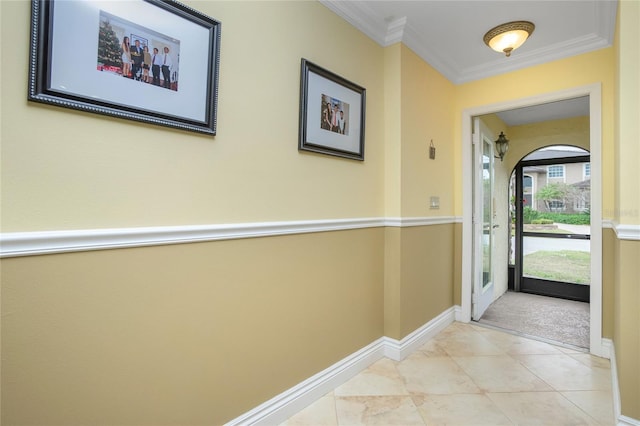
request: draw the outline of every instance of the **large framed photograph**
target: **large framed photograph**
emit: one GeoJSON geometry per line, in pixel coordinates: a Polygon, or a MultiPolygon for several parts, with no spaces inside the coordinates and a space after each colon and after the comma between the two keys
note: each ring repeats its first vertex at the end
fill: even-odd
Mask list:
{"type": "Polygon", "coordinates": [[[364,149],[366,89],[310,62],[303,58],[301,62],[301,78],[299,144],[299,150],[310,151],[364,161],[364,149]]]}
{"type": "Polygon", "coordinates": [[[221,23],[174,0],[130,0],[126,1],[100,0],[77,1],[61,0],[32,0],[32,19],[28,100],[212,135],[216,135],[217,98],[221,23]]]}

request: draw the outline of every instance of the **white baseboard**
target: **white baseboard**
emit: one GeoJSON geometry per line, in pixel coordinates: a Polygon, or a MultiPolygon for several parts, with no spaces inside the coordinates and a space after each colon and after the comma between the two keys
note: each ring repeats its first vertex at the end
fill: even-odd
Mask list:
{"type": "Polygon", "coordinates": [[[399,341],[388,337],[381,338],[319,373],[293,387],[246,413],[228,422],[225,426],[248,425],[267,425],[280,424],[306,407],[367,368],[372,364],[386,356],[394,360],[401,360],[432,338],[454,321],[454,307],[451,307],[426,324],[399,341]]]}
{"type": "Polygon", "coordinates": [[[387,337],[383,338],[385,342],[385,356],[396,361],[401,361],[418,348],[437,335],[441,331],[454,322],[455,318],[454,307],[451,307],[418,329],[408,335],[399,341],[395,339],[387,337]]]}
{"type": "Polygon", "coordinates": [[[617,426],[640,426],[640,421],[626,416],[621,415],[618,417],[618,421],[617,426]]]}
{"type": "Polygon", "coordinates": [[[603,358],[610,359],[611,357],[611,352],[613,343],[611,339],[603,338],[601,340],[601,354],[599,355],[603,358]]]}
{"type": "Polygon", "coordinates": [[[384,357],[384,338],[380,338],[372,343],[317,374],[311,377],[226,424],[226,426],[241,425],[269,425],[280,424],[312,403],[347,381],[377,361],[384,357]]]}
{"type": "Polygon", "coordinates": [[[463,319],[463,314],[462,307],[459,305],[455,305],[454,307],[455,317],[455,321],[461,322],[465,322],[463,319]]]}
{"type": "Polygon", "coordinates": [[[603,346],[606,343],[608,347],[610,358],[610,365],[612,380],[612,385],[614,416],[616,422],[616,426],[640,426],[640,420],[635,419],[622,415],[621,410],[621,404],[619,388],[619,384],[617,370],[617,363],[615,353],[615,344],[609,339],[603,339],[603,346]]]}

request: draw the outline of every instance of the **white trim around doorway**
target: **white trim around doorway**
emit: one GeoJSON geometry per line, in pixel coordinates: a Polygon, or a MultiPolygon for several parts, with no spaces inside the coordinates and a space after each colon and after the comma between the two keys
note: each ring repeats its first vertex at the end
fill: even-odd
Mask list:
{"type": "MultiPolygon", "coordinates": [[[[601,85],[597,83],[589,85],[513,100],[465,109],[462,113],[462,170],[472,170],[472,118],[476,116],[585,96],[589,96],[590,106],[590,145],[591,167],[591,269],[590,302],[590,351],[593,355],[608,357],[608,350],[602,345],[602,126],[601,85]]],[[[462,279],[460,320],[468,323],[471,319],[472,265],[473,258],[472,241],[473,236],[472,221],[472,193],[473,189],[471,173],[463,173],[462,180],[463,191],[462,196],[463,209],[462,240],[462,279]]]]}

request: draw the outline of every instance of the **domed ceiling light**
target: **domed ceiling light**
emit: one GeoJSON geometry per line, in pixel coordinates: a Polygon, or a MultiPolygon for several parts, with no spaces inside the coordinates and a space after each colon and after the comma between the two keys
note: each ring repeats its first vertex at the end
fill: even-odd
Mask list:
{"type": "Polygon", "coordinates": [[[498,52],[504,52],[507,57],[511,56],[511,52],[521,46],[533,32],[535,28],[534,24],[528,21],[514,21],[497,26],[488,31],[484,36],[483,40],[489,47],[498,52]]]}

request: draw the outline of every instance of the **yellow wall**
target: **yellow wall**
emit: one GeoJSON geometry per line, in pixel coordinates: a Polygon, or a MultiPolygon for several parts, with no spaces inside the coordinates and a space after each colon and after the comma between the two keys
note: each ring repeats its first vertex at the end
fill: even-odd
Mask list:
{"type": "Polygon", "coordinates": [[[629,173],[633,176],[637,176],[638,162],[640,155],[640,122],[638,118],[640,109],[640,56],[640,1],[621,1],[620,5],[617,29],[617,54],[618,62],[617,75],[618,79],[616,113],[618,121],[616,145],[618,150],[616,160],[617,179],[616,184],[616,198],[617,204],[614,216],[618,223],[640,225],[640,187],[637,179],[630,179],[629,173]]]}
{"type": "Polygon", "coordinates": [[[211,137],[31,103],[26,101],[28,68],[30,5],[27,1],[2,2],[2,64],[13,64],[2,72],[2,232],[295,220],[383,216],[384,194],[380,190],[384,177],[384,64],[382,48],[317,2],[262,2],[192,1],[193,8],[222,21],[218,135],[211,137]],[[367,88],[365,162],[357,162],[297,151],[298,129],[300,61],[303,57],[367,88]]]}
{"type": "Polygon", "coordinates": [[[583,116],[551,121],[508,127],[510,143],[509,150],[505,157],[505,162],[511,171],[520,160],[530,153],[540,148],[553,145],[567,145],[576,146],[589,151],[590,147],[589,134],[590,130],[589,117],[583,116]]]}
{"type": "MultiPolygon", "coordinates": [[[[638,170],[638,159],[640,159],[640,122],[638,118],[640,114],[640,1],[620,1],[619,6],[616,40],[617,78],[617,91],[615,141],[617,152],[615,161],[616,179],[616,203],[614,211],[615,222],[623,225],[640,228],[640,174],[638,170]]],[[[640,326],[640,314],[638,308],[640,301],[639,279],[640,275],[640,240],[618,240],[614,244],[615,257],[614,278],[614,340],[621,400],[622,414],[635,419],[640,419],[640,326]]]]}
{"type": "MultiPolygon", "coordinates": [[[[593,52],[572,57],[456,86],[457,112],[454,123],[455,140],[461,141],[462,111],[470,108],[529,97],[600,82],[602,86],[602,130],[603,216],[611,218],[614,204],[614,147],[613,142],[614,120],[613,110],[615,91],[615,48],[605,48],[593,52]]],[[[462,215],[462,161],[455,161],[455,215],[462,215]]],[[[454,154],[456,158],[461,159],[462,148],[461,144],[456,144],[454,154]]],[[[513,158],[511,147],[505,158],[513,158]]]]}
{"type": "Polygon", "coordinates": [[[451,122],[454,115],[454,85],[447,80],[408,48],[403,45],[402,54],[402,128],[401,141],[402,147],[401,166],[402,178],[402,217],[443,216],[453,216],[453,183],[450,179],[455,144],[451,128],[442,124],[451,122]],[[441,207],[437,210],[429,210],[429,196],[439,196],[441,207]],[[432,139],[436,150],[436,160],[429,159],[429,146],[432,139]]]}

